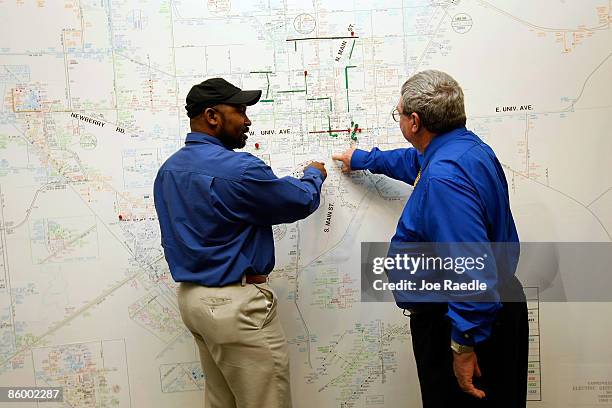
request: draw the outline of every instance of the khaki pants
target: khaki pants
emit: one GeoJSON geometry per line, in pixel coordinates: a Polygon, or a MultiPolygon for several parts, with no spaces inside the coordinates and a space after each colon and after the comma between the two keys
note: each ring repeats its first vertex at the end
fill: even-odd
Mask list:
{"type": "Polygon", "coordinates": [[[179,309],[184,322],[193,335],[198,346],[203,370],[206,378],[205,397],[205,408],[291,408],[289,364],[287,342],[276,311],[277,303],[276,296],[268,284],[235,284],[223,287],[208,287],[187,283],[181,283],[178,292],[179,309]]]}

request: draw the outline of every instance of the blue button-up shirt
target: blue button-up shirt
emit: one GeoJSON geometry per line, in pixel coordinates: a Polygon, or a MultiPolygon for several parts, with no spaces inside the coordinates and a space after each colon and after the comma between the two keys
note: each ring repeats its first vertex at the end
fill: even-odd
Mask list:
{"type": "MultiPolygon", "coordinates": [[[[367,169],[413,185],[420,168],[421,176],[401,215],[392,242],[455,242],[488,243],[493,242],[518,243],[518,236],[509,205],[508,188],[504,172],[492,149],[473,133],[465,128],[459,128],[450,132],[436,136],[421,155],[416,149],[410,148],[382,151],[376,148],[369,152],[358,150],[354,152],[351,161],[351,169],[367,169]]],[[[452,323],[452,338],[460,344],[475,344],[489,337],[496,313],[502,305],[498,302],[449,302],[448,315],[452,323]]],[[[497,287],[510,279],[515,273],[518,260],[517,246],[507,245],[498,249],[511,251],[496,257],[498,261],[497,270],[487,280],[488,287],[497,287]]]]}
{"type": "Polygon", "coordinates": [[[154,183],[154,199],[160,225],[162,246],[173,278],[178,282],[192,282],[207,286],[224,286],[241,280],[244,274],[268,274],[274,267],[274,245],[271,225],[289,223],[306,217],[318,208],[323,177],[319,169],[307,168],[301,180],[291,177],[278,178],[263,161],[246,152],[236,152],[225,147],[219,139],[202,133],[192,132],[187,135],[185,146],[171,156],[160,168],[154,183]]]}

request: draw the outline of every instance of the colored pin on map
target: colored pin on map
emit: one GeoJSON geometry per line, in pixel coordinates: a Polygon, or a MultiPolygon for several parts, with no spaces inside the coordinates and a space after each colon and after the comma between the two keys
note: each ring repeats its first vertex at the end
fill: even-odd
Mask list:
{"type": "MultiPolygon", "coordinates": [[[[351,125],[355,124],[350,137],[353,141],[357,141],[357,137],[356,134],[357,132],[361,132],[361,129],[360,129],[358,124],[356,123],[351,122],[351,125]]],[[[349,130],[350,132],[350,129],[349,130]]]]}
{"type": "Polygon", "coordinates": [[[260,144],[259,143],[255,143],[255,148],[258,149],[260,148],[260,144]]]}
{"type": "Polygon", "coordinates": [[[122,214],[119,214],[118,217],[119,221],[122,221],[123,219],[123,218],[122,214]]]}

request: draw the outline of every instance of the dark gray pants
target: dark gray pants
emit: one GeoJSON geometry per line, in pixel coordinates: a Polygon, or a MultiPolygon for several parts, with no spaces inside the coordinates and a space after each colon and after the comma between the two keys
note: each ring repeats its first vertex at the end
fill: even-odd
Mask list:
{"type": "MultiPolygon", "coordinates": [[[[446,303],[421,305],[410,318],[413,348],[415,357],[422,396],[423,408],[490,408],[526,408],[528,357],[528,337],[529,333],[526,301],[521,302],[505,302],[497,315],[490,338],[474,347],[483,377],[473,379],[475,386],[486,393],[486,399],[479,400],[463,392],[459,387],[453,371],[453,357],[450,343],[451,323],[446,314],[448,308],[446,303]]],[[[517,280],[510,283],[510,289],[516,294],[519,289],[522,295],[520,284],[517,280]]]]}

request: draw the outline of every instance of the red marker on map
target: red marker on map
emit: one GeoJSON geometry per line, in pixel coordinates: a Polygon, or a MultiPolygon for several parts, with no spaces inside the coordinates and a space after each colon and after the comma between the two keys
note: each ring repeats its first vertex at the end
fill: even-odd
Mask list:
{"type": "Polygon", "coordinates": [[[260,144],[259,143],[255,143],[255,148],[258,149],[260,148],[260,144]]]}

